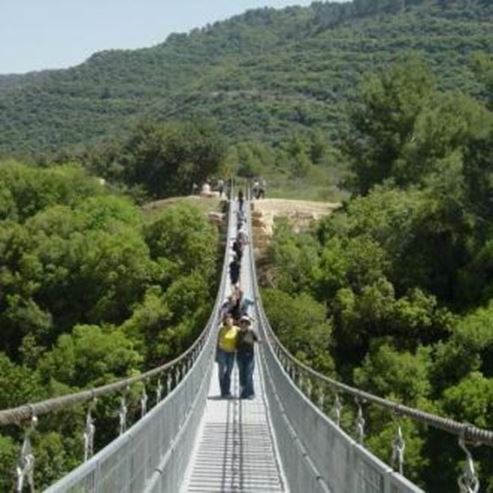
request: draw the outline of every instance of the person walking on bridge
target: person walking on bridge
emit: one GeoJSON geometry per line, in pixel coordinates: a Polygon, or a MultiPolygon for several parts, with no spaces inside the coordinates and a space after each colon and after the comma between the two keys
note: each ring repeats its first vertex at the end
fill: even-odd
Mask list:
{"type": "Polygon", "coordinates": [[[239,281],[240,277],[241,267],[241,262],[239,258],[235,255],[232,261],[230,262],[229,267],[230,280],[233,287],[236,286],[239,281]]]}
{"type": "Polygon", "coordinates": [[[238,193],[238,197],[239,211],[242,212],[243,212],[244,200],[244,193],[242,189],[240,189],[238,193]]]}
{"type": "Polygon", "coordinates": [[[240,391],[240,398],[245,399],[253,399],[255,395],[254,392],[253,375],[254,369],[254,344],[259,341],[257,334],[251,326],[252,321],[246,314],[240,318],[240,329],[237,335],[236,344],[237,353],[236,354],[239,373],[240,391]]]}
{"type": "Polygon", "coordinates": [[[239,328],[233,324],[233,317],[229,312],[223,315],[223,321],[219,331],[216,352],[216,361],[218,364],[218,371],[221,397],[230,398],[231,394],[230,388],[231,384],[231,375],[234,364],[236,345],[236,341],[239,330],[239,328]]]}

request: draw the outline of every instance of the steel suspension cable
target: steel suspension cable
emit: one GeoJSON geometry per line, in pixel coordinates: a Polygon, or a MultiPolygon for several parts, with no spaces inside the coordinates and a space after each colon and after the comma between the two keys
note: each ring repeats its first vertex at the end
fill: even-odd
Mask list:
{"type": "MultiPolygon", "coordinates": [[[[117,382],[82,391],[48,399],[39,402],[26,404],[13,408],[0,410],[0,426],[13,425],[19,425],[39,416],[59,411],[105,396],[124,391],[131,386],[137,383],[144,382],[152,378],[165,373],[180,364],[187,362],[191,357],[194,361],[202,349],[211,329],[210,319],[199,336],[189,348],[179,356],[164,364],[139,375],[118,380],[117,382]]],[[[226,261],[223,261],[220,285],[224,282],[228,274],[226,261]]],[[[211,313],[211,319],[222,300],[217,296],[214,307],[211,313]]],[[[226,238],[226,256],[228,249],[228,238],[226,238]]],[[[228,225],[231,219],[228,211],[228,225]]]]}
{"type": "MultiPolygon", "coordinates": [[[[405,417],[461,437],[464,441],[479,445],[493,446],[493,431],[481,428],[468,423],[463,423],[404,405],[395,401],[378,396],[343,383],[318,372],[302,362],[292,355],[279,339],[273,330],[264,311],[257,279],[255,264],[253,260],[251,264],[254,289],[256,300],[259,305],[259,312],[268,334],[267,341],[277,356],[281,355],[297,368],[306,374],[333,389],[334,391],[349,395],[361,402],[368,402],[388,410],[395,415],[405,417]]],[[[249,234],[252,242],[251,219],[249,225],[250,229],[249,234]]]]}

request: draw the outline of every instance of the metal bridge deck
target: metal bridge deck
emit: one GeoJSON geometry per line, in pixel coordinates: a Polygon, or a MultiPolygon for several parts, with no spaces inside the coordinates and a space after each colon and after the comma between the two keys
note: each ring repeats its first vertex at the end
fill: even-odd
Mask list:
{"type": "MultiPolygon", "coordinates": [[[[234,398],[226,400],[220,398],[217,369],[212,374],[210,389],[197,446],[191,461],[191,465],[183,492],[190,493],[206,493],[219,492],[223,493],[272,492],[286,492],[282,477],[274,440],[268,416],[268,410],[264,395],[261,371],[257,355],[254,383],[256,392],[256,399],[250,400],[234,398]]],[[[233,395],[239,395],[238,373],[235,366],[232,383],[233,395]]]]}
{"type": "MultiPolygon", "coordinates": [[[[212,373],[208,397],[195,448],[184,484],[183,493],[230,493],[287,492],[286,484],[283,478],[280,462],[273,430],[270,422],[268,404],[266,397],[261,363],[256,350],[254,378],[255,398],[251,400],[236,398],[240,394],[237,365],[234,368],[232,378],[232,399],[221,399],[216,364],[212,373]]],[[[246,297],[253,298],[252,282],[246,262],[249,256],[247,245],[242,264],[242,277],[241,284],[246,297]]]]}

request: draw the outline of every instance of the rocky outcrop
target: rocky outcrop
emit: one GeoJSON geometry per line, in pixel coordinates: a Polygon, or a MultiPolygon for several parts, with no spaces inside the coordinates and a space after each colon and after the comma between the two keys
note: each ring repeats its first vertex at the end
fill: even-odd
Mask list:
{"type": "Polygon", "coordinates": [[[252,202],[252,223],[254,247],[258,256],[262,256],[269,244],[274,230],[275,221],[281,218],[287,218],[295,231],[302,231],[308,229],[311,223],[328,215],[341,206],[341,203],[329,203],[291,200],[277,199],[265,199],[252,202]]]}

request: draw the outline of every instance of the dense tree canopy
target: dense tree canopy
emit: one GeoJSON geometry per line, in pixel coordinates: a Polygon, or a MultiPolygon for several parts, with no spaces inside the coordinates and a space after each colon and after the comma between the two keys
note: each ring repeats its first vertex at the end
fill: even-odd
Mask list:
{"type": "MultiPolygon", "coordinates": [[[[367,77],[351,110],[350,126],[341,148],[352,172],[347,182],[354,194],[336,213],[316,223],[310,231],[296,235],[283,223],[278,224],[268,256],[269,264],[265,276],[275,288],[265,292],[267,313],[285,344],[318,336],[320,345],[330,351],[338,378],[370,392],[481,427],[491,428],[493,361],[492,265],[491,160],[493,120],[488,97],[476,100],[463,94],[440,90],[423,61],[411,59],[367,77]],[[310,334],[300,321],[289,333],[285,324],[299,315],[292,300],[280,315],[278,306],[268,301],[275,292],[277,300],[310,297],[310,301],[326,306],[319,333],[310,334]]],[[[431,492],[453,490],[457,476],[452,466],[463,458],[453,438],[405,420],[401,422],[407,440],[405,474],[431,492]]],[[[366,444],[387,462],[395,426],[384,411],[369,405],[367,420],[370,433],[366,444]]],[[[476,453],[485,492],[493,492],[491,451],[484,448],[476,453]]],[[[306,347],[308,362],[317,356],[317,346],[306,347]]],[[[483,75],[486,96],[492,88],[483,75]]],[[[306,304],[306,314],[315,312],[306,304]]]]}
{"type": "MultiPolygon", "coordinates": [[[[487,77],[486,65],[479,62],[472,67],[469,62],[472,52],[493,52],[490,28],[493,12],[491,2],[482,0],[356,0],[352,2],[315,2],[309,7],[290,7],[280,10],[268,8],[252,10],[240,16],[183,34],[171,34],[164,43],[141,50],[112,50],[94,54],[85,63],[67,70],[48,71],[20,76],[0,76],[0,152],[57,151],[59,147],[85,145],[89,140],[98,141],[104,135],[126,133],[136,119],[147,116],[158,120],[214,118],[222,132],[235,142],[258,140],[271,143],[286,139],[294,132],[326,130],[327,140],[336,141],[341,128],[347,126],[346,102],[354,102],[357,84],[362,74],[377,66],[385,67],[395,59],[396,52],[408,50],[422,53],[441,77],[440,84],[448,89],[459,89],[471,94],[481,94],[481,88],[471,69],[480,70],[487,77]]],[[[420,105],[419,96],[427,89],[418,87],[415,94],[403,95],[401,110],[413,99],[420,105]]],[[[303,170],[305,155],[299,154],[297,165],[303,170]]],[[[382,145],[393,147],[392,140],[386,139],[382,145]]],[[[399,138],[403,138],[408,130],[403,128],[399,138]]]]}
{"type": "MultiPolygon", "coordinates": [[[[111,193],[104,184],[73,164],[40,169],[13,162],[0,162],[0,190],[5,191],[0,218],[0,408],[6,408],[103,384],[141,372],[175,357],[191,344],[206,323],[215,291],[218,238],[217,231],[197,209],[183,205],[169,208],[147,220],[129,198],[111,193]]],[[[46,418],[33,438],[37,463],[36,484],[42,488],[80,463],[82,447],[83,414],[79,408],[72,411],[71,420],[65,420],[63,414],[46,418]]],[[[17,430],[12,430],[12,435],[0,434],[0,490],[10,492],[20,440],[17,430]]],[[[112,403],[103,401],[96,411],[101,429],[98,435],[98,447],[102,446],[116,434],[116,426],[107,407],[112,403]]]]}
{"type": "MultiPolygon", "coordinates": [[[[34,154],[38,167],[0,160],[0,407],[8,407],[98,385],[162,364],[188,347],[207,321],[216,284],[218,232],[193,208],[179,205],[146,219],[129,197],[141,201],[190,193],[192,186],[214,176],[269,177],[297,187],[318,183],[323,191],[340,176],[351,195],[339,211],[303,233],[294,233],[286,222],[278,222],[268,255],[263,296],[269,319],[280,338],[297,358],[332,377],[400,402],[485,427],[493,427],[493,120],[492,3],[485,0],[359,0],[343,3],[315,2],[308,8],[261,9],[185,34],[171,35],[166,42],[148,50],[101,52],[74,69],[0,78],[0,153],[34,154]]],[[[406,475],[430,491],[452,491],[462,455],[453,441],[442,433],[401,420],[406,439],[406,475]]],[[[36,482],[41,488],[80,463],[83,410],[76,408],[68,421],[63,414],[44,420],[33,438],[37,461],[36,482]]],[[[387,462],[396,426],[386,413],[368,405],[368,447],[387,462]]],[[[7,430],[0,435],[0,490],[10,491],[20,440],[18,430],[7,430]]],[[[114,436],[116,422],[107,410],[116,407],[111,399],[97,404],[98,448],[114,436]]],[[[492,452],[476,452],[484,490],[493,493],[492,452]]],[[[137,409],[135,396],[129,396],[131,414],[137,409]]],[[[345,421],[354,412],[345,406],[345,421]]]]}

